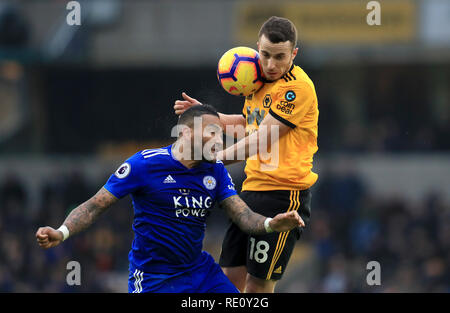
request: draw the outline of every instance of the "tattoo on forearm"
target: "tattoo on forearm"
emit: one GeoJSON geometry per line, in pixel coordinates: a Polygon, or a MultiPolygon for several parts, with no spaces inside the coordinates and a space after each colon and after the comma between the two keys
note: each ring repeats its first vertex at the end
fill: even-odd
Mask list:
{"type": "Polygon", "coordinates": [[[228,198],[223,201],[222,205],[226,210],[228,214],[235,224],[243,231],[249,234],[257,235],[266,233],[264,225],[265,217],[259,214],[252,211],[239,196],[235,195],[228,198]]]}
{"type": "Polygon", "coordinates": [[[98,191],[96,195],[73,210],[71,212],[67,217],[64,222],[64,223],[68,228],[71,236],[84,230],[88,227],[104,212],[112,204],[118,200],[110,194],[106,189],[102,188],[102,189],[98,191]]]}

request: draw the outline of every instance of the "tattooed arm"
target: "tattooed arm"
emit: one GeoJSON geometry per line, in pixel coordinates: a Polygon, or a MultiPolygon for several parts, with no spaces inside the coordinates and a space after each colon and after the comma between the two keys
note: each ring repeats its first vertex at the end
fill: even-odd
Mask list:
{"type": "Polygon", "coordinates": [[[228,215],[235,224],[243,231],[249,234],[257,235],[266,233],[265,229],[264,224],[266,217],[252,211],[241,198],[237,195],[233,195],[223,200],[220,204],[226,211],[228,215]]]}
{"type": "MultiPolygon", "coordinates": [[[[264,221],[268,218],[252,211],[238,195],[234,195],[223,200],[220,204],[225,210],[234,223],[243,231],[249,234],[258,235],[265,234],[266,232],[264,225],[264,221]]],[[[296,211],[289,211],[291,212],[281,213],[277,215],[269,222],[269,226],[275,231],[280,232],[288,231],[296,227],[300,226],[304,227],[305,225],[303,221],[296,211]]]]}
{"type": "MultiPolygon", "coordinates": [[[[67,227],[71,236],[84,230],[97,220],[100,215],[109,207],[119,200],[103,187],[91,198],[76,208],[68,215],[63,224],[67,227]]],[[[61,243],[63,239],[63,235],[61,231],[52,228],[47,226],[39,228],[36,234],[36,237],[40,247],[47,249],[55,246],[61,243]]]]}
{"type": "Polygon", "coordinates": [[[107,208],[119,200],[114,196],[107,190],[103,187],[91,198],[87,201],[80,205],[76,208],[68,215],[63,224],[68,228],[71,235],[78,233],[84,230],[92,224],[102,213],[106,211],[107,208]]]}

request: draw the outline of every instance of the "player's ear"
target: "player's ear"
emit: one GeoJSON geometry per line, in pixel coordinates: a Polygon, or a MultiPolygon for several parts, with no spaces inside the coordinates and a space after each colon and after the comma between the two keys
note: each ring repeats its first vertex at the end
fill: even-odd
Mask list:
{"type": "Polygon", "coordinates": [[[178,138],[184,137],[185,138],[189,138],[191,135],[191,130],[189,126],[185,125],[178,124],[177,126],[178,138]]]}
{"type": "Polygon", "coordinates": [[[182,135],[187,139],[187,138],[191,138],[192,137],[192,133],[193,133],[191,128],[189,127],[184,127],[182,131],[182,135]]]}
{"type": "Polygon", "coordinates": [[[293,49],[292,55],[292,59],[294,59],[297,55],[298,51],[298,47],[297,47],[293,49]]]}

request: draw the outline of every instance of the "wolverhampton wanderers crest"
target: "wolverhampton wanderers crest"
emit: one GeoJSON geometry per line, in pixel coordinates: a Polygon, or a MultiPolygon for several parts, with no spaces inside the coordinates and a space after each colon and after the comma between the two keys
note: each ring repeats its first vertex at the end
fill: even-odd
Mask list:
{"type": "Polygon", "coordinates": [[[263,100],[263,107],[266,108],[270,108],[272,101],[271,95],[270,94],[266,94],[263,100]]]}

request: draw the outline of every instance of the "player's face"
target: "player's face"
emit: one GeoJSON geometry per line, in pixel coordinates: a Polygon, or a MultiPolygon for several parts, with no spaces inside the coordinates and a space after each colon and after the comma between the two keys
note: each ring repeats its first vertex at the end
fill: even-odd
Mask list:
{"type": "Polygon", "coordinates": [[[216,162],[216,156],[218,151],[222,150],[223,144],[223,134],[222,125],[219,118],[213,115],[206,115],[201,115],[202,121],[202,138],[201,145],[196,145],[196,141],[192,137],[193,149],[201,149],[202,153],[202,160],[209,162],[216,162]]]}
{"type": "Polygon", "coordinates": [[[289,69],[298,51],[298,48],[293,49],[293,44],[289,41],[282,42],[278,43],[273,43],[264,35],[262,35],[259,40],[258,44],[258,48],[261,62],[262,70],[266,78],[271,81],[274,81],[282,77],[289,69]]]}

